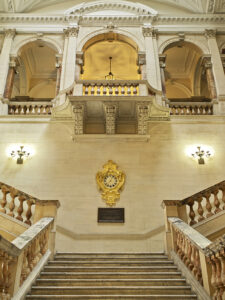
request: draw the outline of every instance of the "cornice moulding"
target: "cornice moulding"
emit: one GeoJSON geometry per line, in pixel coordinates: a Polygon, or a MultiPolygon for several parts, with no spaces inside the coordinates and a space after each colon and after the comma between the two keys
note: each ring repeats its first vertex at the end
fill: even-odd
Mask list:
{"type": "Polygon", "coordinates": [[[147,23],[157,24],[186,23],[196,23],[198,24],[203,22],[208,23],[214,23],[216,24],[225,22],[225,14],[213,15],[211,14],[207,15],[197,14],[190,16],[174,16],[152,15],[134,15],[136,16],[128,15],[120,15],[116,16],[112,15],[107,16],[99,15],[90,16],[72,15],[46,15],[24,14],[0,14],[0,22],[3,23],[35,23],[44,25],[45,24],[63,24],[67,25],[71,22],[74,22],[80,25],[91,24],[97,25],[101,24],[101,25],[109,23],[111,21],[115,22],[119,24],[137,25],[147,23]]]}

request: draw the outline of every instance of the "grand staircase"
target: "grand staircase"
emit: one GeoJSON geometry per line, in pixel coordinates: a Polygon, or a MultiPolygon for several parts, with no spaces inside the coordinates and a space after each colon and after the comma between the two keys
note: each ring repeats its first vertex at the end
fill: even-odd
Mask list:
{"type": "Polygon", "coordinates": [[[65,253],[57,253],[53,261],[49,261],[32,287],[30,292],[26,297],[27,300],[56,299],[117,299],[123,300],[132,299],[169,299],[173,300],[190,299],[197,299],[197,297],[186,282],[177,268],[167,256],[161,253],[147,254],[146,253],[140,254],[87,254],[65,253]]]}

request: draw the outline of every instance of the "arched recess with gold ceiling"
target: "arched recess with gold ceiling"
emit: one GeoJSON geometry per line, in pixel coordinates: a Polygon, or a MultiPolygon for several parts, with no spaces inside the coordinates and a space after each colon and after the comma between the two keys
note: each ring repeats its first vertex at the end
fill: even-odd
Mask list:
{"type": "Polygon", "coordinates": [[[105,80],[105,76],[109,73],[110,64],[109,57],[112,57],[111,64],[111,70],[114,76],[114,80],[135,80],[140,79],[139,68],[137,63],[138,59],[138,47],[134,41],[124,35],[112,32],[108,32],[97,35],[86,42],[82,49],[84,54],[84,61],[83,74],[81,75],[81,79],[90,80],[105,80]]]}
{"type": "Polygon", "coordinates": [[[166,55],[166,66],[165,70],[166,90],[166,95],[168,99],[187,99],[195,97],[210,98],[210,95],[207,82],[206,74],[202,64],[203,57],[203,53],[201,49],[196,45],[190,42],[184,41],[177,41],[170,44],[164,49],[163,54],[166,55]]]}
{"type": "Polygon", "coordinates": [[[54,98],[56,90],[56,59],[57,49],[51,44],[45,41],[41,40],[37,40],[35,41],[29,42],[24,45],[19,49],[18,54],[18,65],[13,87],[12,98],[19,96],[27,96],[31,98],[35,98],[39,99],[44,98],[54,98]]]}

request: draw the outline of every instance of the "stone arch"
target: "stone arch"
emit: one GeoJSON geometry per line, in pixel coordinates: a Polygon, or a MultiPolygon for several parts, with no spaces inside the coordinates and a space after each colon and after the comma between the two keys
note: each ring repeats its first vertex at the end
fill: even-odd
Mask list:
{"type": "MultiPolygon", "coordinates": [[[[125,30],[123,30],[115,28],[112,32],[126,37],[132,41],[137,45],[139,51],[145,51],[145,48],[143,42],[136,36],[125,30]]],[[[107,29],[100,29],[102,30],[97,30],[92,32],[88,34],[80,40],[77,47],[77,51],[82,51],[83,48],[88,41],[97,36],[105,33],[109,33],[110,31],[107,29]]]]}
{"type": "MultiPolygon", "coordinates": [[[[180,42],[180,41],[179,37],[173,37],[163,42],[159,47],[159,54],[163,54],[164,51],[171,45],[171,46],[175,43],[180,42]]],[[[184,42],[190,43],[194,45],[196,47],[203,53],[205,54],[209,54],[209,50],[208,47],[201,42],[199,40],[197,43],[193,40],[189,38],[185,38],[184,42]]]]}
{"type": "Polygon", "coordinates": [[[58,53],[58,54],[62,54],[62,49],[58,43],[54,40],[50,38],[46,37],[41,37],[33,36],[20,41],[17,44],[15,43],[14,47],[13,47],[11,55],[16,56],[18,56],[19,53],[22,48],[27,44],[37,41],[42,41],[48,45],[46,46],[48,46],[58,53]]]}

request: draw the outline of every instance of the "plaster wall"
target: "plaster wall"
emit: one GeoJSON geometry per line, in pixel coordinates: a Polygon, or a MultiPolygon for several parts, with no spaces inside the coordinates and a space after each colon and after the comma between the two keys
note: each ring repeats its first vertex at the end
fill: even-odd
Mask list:
{"type": "Polygon", "coordinates": [[[70,138],[73,131],[73,123],[50,122],[46,119],[32,119],[28,121],[24,119],[11,119],[7,117],[0,122],[1,139],[0,144],[0,181],[16,187],[42,200],[58,199],[61,203],[61,207],[58,212],[56,249],[62,251],[91,252],[128,252],[163,251],[163,239],[164,227],[163,212],[160,206],[163,199],[181,199],[195,193],[224,179],[224,169],[225,125],[223,117],[209,116],[198,116],[198,120],[192,116],[187,118],[174,118],[169,122],[153,122],[149,124],[150,141],[147,143],[135,141],[131,142],[126,141],[118,142],[111,140],[104,140],[74,143],[70,138]],[[116,207],[125,207],[125,224],[97,224],[97,207],[106,207],[97,189],[95,175],[109,159],[113,159],[126,174],[125,188],[116,207]],[[204,165],[199,165],[185,154],[185,147],[197,143],[211,145],[215,150],[215,156],[204,165]],[[5,154],[7,147],[14,143],[28,144],[34,147],[36,154],[22,165],[18,165],[5,154]]]}

